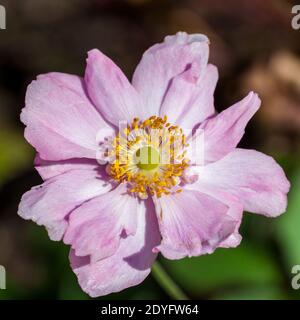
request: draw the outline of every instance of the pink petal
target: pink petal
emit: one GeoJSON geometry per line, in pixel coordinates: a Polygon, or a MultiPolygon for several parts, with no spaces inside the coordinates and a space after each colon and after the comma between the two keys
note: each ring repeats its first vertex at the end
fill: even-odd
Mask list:
{"type": "Polygon", "coordinates": [[[26,126],[25,132],[25,136],[29,143],[33,145],[39,153],[42,158],[48,160],[61,160],[73,158],[95,158],[98,146],[96,140],[97,134],[100,129],[112,130],[110,128],[90,102],[85,93],[84,85],[82,79],[76,76],[56,73],[49,74],[40,76],[28,86],[26,97],[26,107],[22,110],[21,119],[26,126]]]}
{"type": "MultiPolygon", "coordinates": [[[[204,163],[210,163],[219,160],[227,154],[234,150],[244,134],[245,128],[248,122],[258,109],[260,105],[260,100],[256,93],[250,92],[244,99],[212,118],[205,121],[200,127],[199,134],[204,134],[204,147],[203,149],[204,163]]],[[[189,159],[193,162],[199,161],[199,159],[189,159]]],[[[196,133],[193,138],[194,139],[198,138],[196,133]]]]}
{"type": "Polygon", "coordinates": [[[107,57],[98,50],[94,49],[88,53],[87,65],[85,75],[85,83],[86,83],[89,96],[103,116],[110,122],[116,126],[119,126],[119,121],[126,121],[130,123],[136,117],[143,119],[148,117],[148,115],[144,108],[136,91],[121,70],[107,57]]]}
{"type": "Polygon", "coordinates": [[[167,115],[169,123],[174,123],[185,129],[193,129],[197,125],[215,113],[214,104],[214,92],[218,78],[218,72],[216,67],[212,65],[208,65],[205,70],[205,74],[201,77],[202,81],[199,81],[200,74],[199,73],[200,69],[194,63],[190,68],[173,79],[168,90],[160,111],[161,115],[167,115]]]}
{"type": "Polygon", "coordinates": [[[166,37],[163,43],[156,44],[147,50],[144,54],[134,73],[132,83],[142,97],[143,101],[147,108],[147,110],[151,110],[152,115],[159,115],[159,111],[165,96],[173,78],[185,72],[191,65],[195,63],[198,69],[198,74],[203,75],[208,61],[208,39],[203,35],[198,34],[190,35],[180,32],[175,35],[166,37]]]}
{"type": "Polygon", "coordinates": [[[222,189],[234,195],[242,201],[246,211],[262,214],[271,217],[275,217],[286,211],[287,201],[287,195],[290,185],[281,167],[270,157],[254,150],[250,150],[236,149],[221,160],[203,167],[198,167],[199,179],[197,183],[201,184],[205,188],[213,188],[222,189]]]}
{"type": "Polygon", "coordinates": [[[115,254],[105,259],[92,263],[89,257],[77,257],[74,253],[71,249],[70,256],[71,265],[78,278],[79,283],[83,290],[93,297],[101,296],[120,291],[126,288],[137,285],[143,281],[148,276],[152,264],[156,258],[156,254],[152,252],[152,248],[159,244],[160,238],[157,223],[153,206],[147,200],[147,211],[145,206],[145,202],[140,203],[145,209],[139,212],[138,216],[137,229],[135,235],[125,237],[121,240],[120,245],[115,254]]]}
{"type": "MultiPolygon", "coordinates": [[[[241,204],[233,197],[223,192],[213,196],[202,192],[198,190],[184,189],[182,193],[162,197],[156,200],[156,208],[160,229],[162,236],[162,243],[155,249],[162,253],[167,259],[179,259],[187,256],[191,257],[213,252],[218,247],[230,246],[229,238],[236,235],[241,220],[242,210],[241,204]]],[[[232,241],[232,246],[236,246],[240,241],[232,241]]]]}
{"type": "MultiPolygon", "coordinates": [[[[239,232],[240,225],[242,221],[243,211],[243,205],[241,201],[236,197],[227,192],[226,190],[218,189],[214,187],[210,188],[209,186],[200,184],[193,184],[189,185],[185,185],[186,189],[199,191],[214,198],[223,203],[229,208],[226,214],[229,218],[227,225],[227,229],[230,235],[227,237],[218,244],[218,247],[225,248],[231,248],[236,247],[241,243],[242,238],[239,232]],[[233,226],[232,221],[235,221],[233,226]]],[[[223,229],[226,230],[226,223],[224,223],[223,229]]]]}
{"type": "Polygon", "coordinates": [[[69,171],[61,175],[51,178],[41,185],[33,188],[23,195],[19,208],[18,214],[23,218],[27,220],[32,220],[38,224],[43,225],[47,228],[49,236],[52,240],[61,240],[68,226],[68,216],[70,212],[86,201],[109,191],[112,187],[101,177],[105,174],[99,168],[99,171],[87,170],[75,170],[69,171]]]}
{"type": "Polygon", "coordinates": [[[69,226],[64,238],[65,244],[70,244],[75,251],[76,256],[85,256],[90,255],[92,262],[105,258],[115,253],[118,248],[121,238],[125,235],[135,235],[137,224],[137,217],[144,212],[144,204],[139,202],[139,200],[131,194],[128,194],[126,184],[120,184],[116,189],[93,199],[85,203],[77,209],[72,212],[69,219],[69,226]]]}
{"type": "Polygon", "coordinates": [[[47,180],[51,178],[72,170],[96,170],[99,166],[96,160],[88,159],[72,159],[61,161],[50,161],[44,160],[37,154],[34,162],[35,168],[41,176],[43,180],[47,180]]]}

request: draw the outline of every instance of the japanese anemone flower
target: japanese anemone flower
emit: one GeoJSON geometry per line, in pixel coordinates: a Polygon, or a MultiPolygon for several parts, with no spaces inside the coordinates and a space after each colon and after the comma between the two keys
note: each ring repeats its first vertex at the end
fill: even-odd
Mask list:
{"type": "Polygon", "coordinates": [[[37,151],[35,166],[44,181],[42,185],[33,188],[23,196],[19,208],[19,215],[46,227],[52,240],[62,240],[71,247],[70,256],[71,265],[83,290],[93,297],[109,294],[140,283],[146,278],[158,253],[170,259],[177,259],[211,253],[218,247],[228,248],[238,246],[242,238],[238,232],[244,210],[274,218],[286,210],[289,184],[281,167],[270,157],[256,151],[237,148],[247,123],[261,105],[257,94],[251,92],[242,100],[219,114],[215,112],[213,96],[218,77],[217,67],[208,64],[209,42],[206,36],[198,34],[189,35],[181,32],[173,36],[167,36],[163,43],[156,44],[145,52],[133,75],[132,84],[112,61],[98,50],[93,50],[88,53],[87,65],[84,78],[60,73],[41,75],[29,85],[26,96],[26,105],[21,114],[21,120],[26,125],[25,136],[28,141],[37,151]],[[195,152],[192,147],[198,136],[202,136],[200,151],[195,152]],[[181,141],[181,148],[174,148],[175,141],[181,141]],[[167,153],[170,159],[169,163],[162,160],[167,153]],[[120,130],[120,122],[128,124],[120,130]],[[193,129],[186,135],[186,129],[193,129]]]}

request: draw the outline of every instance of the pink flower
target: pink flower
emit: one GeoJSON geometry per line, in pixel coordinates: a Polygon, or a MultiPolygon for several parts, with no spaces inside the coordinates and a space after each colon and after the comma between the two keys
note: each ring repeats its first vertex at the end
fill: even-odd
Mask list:
{"type": "Polygon", "coordinates": [[[83,290],[93,297],[109,294],[140,283],[146,278],[159,251],[168,259],[177,259],[211,253],[218,247],[228,248],[238,246],[242,238],[238,232],[244,210],[275,218],[286,210],[289,184],[282,169],[272,158],[254,150],[238,149],[237,145],[242,137],[247,123],[261,105],[257,94],[251,92],[242,100],[219,114],[215,112],[213,96],[218,77],[217,67],[208,64],[209,42],[205,35],[189,35],[185,33],[166,37],[163,43],[157,44],[146,51],[134,74],[131,84],[117,66],[98,50],[89,51],[84,79],[77,76],[57,73],[42,75],[29,85],[26,96],[26,107],[22,110],[21,120],[26,125],[25,138],[36,148],[37,154],[35,165],[44,181],[42,185],[35,187],[23,196],[19,209],[19,215],[46,227],[52,240],[62,240],[71,246],[70,259],[72,267],[83,290]],[[201,165],[191,147],[200,133],[204,133],[202,148],[204,157],[201,165]],[[178,136],[184,148],[167,148],[168,142],[173,146],[178,136]],[[119,121],[128,121],[129,126],[118,132],[119,121]],[[157,139],[157,131],[167,133],[167,140],[157,139]],[[172,161],[168,163],[163,162],[162,158],[168,151],[172,161]],[[197,129],[187,137],[182,129],[197,129]],[[126,148],[122,145],[124,136],[126,148]]]}

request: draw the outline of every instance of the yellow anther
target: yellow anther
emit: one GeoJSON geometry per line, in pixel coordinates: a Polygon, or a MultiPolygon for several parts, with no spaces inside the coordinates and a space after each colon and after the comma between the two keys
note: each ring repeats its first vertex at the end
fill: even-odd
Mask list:
{"type": "MultiPolygon", "coordinates": [[[[153,116],[141,122],[139,118],[134,118],[131,125],[123,130],[124,136],[118,133],[112,142],[110,151],[105,154],[115,158],[114,162],[107,166],[107,173],[115,180],[119,182],[126,182],[130,184],[130,192],[136,194],[142,199],[146,199],[148,194],[159,197],[171,194],[178,183],[184,171],[188,166],[188,161],[185,157],[186,136],[182,134],[182,130],[177,126],[172,125],[167,122],[167,115],[162,118],[156,116],[153,116]],[[162,158],[161,154],[169,154],[170,164],[161,163],[162,158]],[[182,148],[174,147],[178,140],[182,142],[182,148]],[[126,138],[130,134],[130,141],[126,138]],[[137,160],[137,156],[142,159],[137,160]]],[[[179,193],[181,189],[178,189],[174,192],[179,193]]]]}

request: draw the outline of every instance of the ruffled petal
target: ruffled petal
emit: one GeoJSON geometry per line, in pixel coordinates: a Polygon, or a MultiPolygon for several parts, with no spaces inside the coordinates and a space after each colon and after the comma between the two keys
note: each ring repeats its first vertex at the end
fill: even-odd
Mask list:
{"type": "Polygon", "coordinates": [[[105,193],[111,189],[111,185],[105,181],[104,173],[99,167],[99,171],[89,170],[73,170],[47,180],[44,184],[33,188],[23,195],[19,207],[18,214],[23,218],[27,220],[32,220],[38,224],[45,226],[51,239],[56,241],[61,240],[68,226],[68,217],[71,212],[86,201],[105,193]]]}
{"type": "MultiPolygon", "coordinates": [[[[213,196],[194,189],[184,189],[182,193],[163,197],[155,200],[159,224],[162,237],[162,243],[155,249],[162,253],[167,259],[180,259],[186,256],[197,256],[207,253],[211,253],[218,247],[223,247],[230,246],[229,238],[236,237],[238,228],[240,224],[242,215],[242,205],[232,196],[223,192],[213,196]]],[[[238,241],[232,241],[231,245],[236,246],[240,240],[238,241]]]]}
{"type": "MultiPolygon", "coordinates": [[[[189,158],[192,162],[200,165],[204,162],[205,164],[217,161],[234,150],[244,134],[246,126],[248,122],[258,109],[260,106],[260,100],[256,93],[250,92],[244,99],[217,115],[205,121],[200,126],[197,131],[193,136],[190,142],[190,146],[193,146],[196,139],[199,139],[197,143],[197,149],[204,154],[197,154],[197,158],[189,158]]],[[[190,151],[188,155],[192,154],[190,151]]]]}
{"type": "Polygon", "coordinates": [[[218,78],[218,72],[216,67],[210,64],[206,67],[204,76],[198,73],[201,71],[197,64],[192,64],[190,68],[173,79],[167,92],[160,111],[161,116],[167,115],[169,123],[174,123],[182,128],[191,130],[197,125],[215,113],[214,102],[214,92],[218,78]],[[202,79],[200,82],[198,78],[202,79]]]}
{"type": "Polygon", "coordinates": [[[183,32],[180,32],[175,35],[166,37],[163,43],[156,44],[147,50],[144,54],[134,73],[132,82],[142,98],[147,110],[153,115],[159,115],[160,108],[173,78],[185,72],[193,64],[197,64],[197,74],[204,76],[205,70],[207,64],[209,51],[208,46],[208,40],[206,36],[199,34],[189,35],[183,32]]]}
{"type": "Polygon", "coordinates": [[[199,177],[199,183],[206,187],[221,189],[236,196],[243,204],[246,211],[265,215],[271,217],[275,217],[286,211],[287,203],[287,194],[290,188],[290,184],[285,175],[281,167],[277,164],[273,158],[259,152],[252,150],[237,149],[230,153],[219,161],[197,169],[199,177]]]}
{"type": "Polygon", "coordinates": [[[97,141],[97,133],[101,130],[106,130],[111,133],[111,127],[106,123],[87,97],[85,91],[84,84],[81,78],[76,76],[66,74],[54,73],[43,75],[40,76],[28,86],[26,97],[26,106],[22,111],[21,118],[22,122],[26,125],[25,136],[28,141],[38,152],[43,159],[48,160],[63,160],[73,158],[90,158],[95,159],[98,146],[97,141]]]}
{"type": "Polygon", "coordinates": [[[39,154],[37,154],[34,162],[35,168],[38,172],[44,181],[61,174],[67,172],[71,170],[96,170],[99,166],[96,160],[88,159],[72,159],[60,161],[48,161],[41,158],[39,154]]]}
{"type": "Polygon", "coordinates": [[[151,266],[157,255],[151,251],[160,241],[160,236],[154,209],[151,203],[148,201],[140,204],[145,208],[138,215],[137,230],[135,235],[129,236],[122,238],[118,249],[115,254],[105,259],[92,263],[89,257],[77,257],[74,253],[71,249],[70,256],[71,265],[78,278],[80,285],[84,291],[93,297],[101,296],[120,291],[126,288],[137,285],[143,281],[149,275],[151,266]]]}
{"type": "MultiPolygon", "coordinates": [[[[210,187],[205,184],[189,184],[185,185],[185,188],[191,190],[195,190],[203,193],[212,197],[225,204],[228,208],[226,215],[230,217],[227,225],[229,234],[230,235],[218,243],[218,247],[225,248],[232,248],[236,247],[241,243],[242,237],[239,232],[239,229],[242,221],[243,211],[243,203],[236,197],[226,191],[227,190],[218,189],[214,187],[210,187]],[[233,226],[232,221],[235,221],[233,226]]],[[[224,230],[226,230],[226,224],[224,224],[224,230]]]]}
{"type": "Polygon", "coordinates": [[[138,199],[128,192],[126,184],[120,184],[117,188],[101,196],[95,198],[85,203],[71,213],[69,220],[69,226],[64,238],[64,242],[71,245],[75,252],[75,256],[91,256],[91,262],[105,258],[115,253],[119,245],[121,237],[135,234],[137,226],[137,217],[144,212],[144,206],[138,199]]]}
{"type": "Polygon", "coordinates": [[[97,108],[105,118],[108,121],[118,127],[120,122],[126,121],[130,124],[135,117],[143,119],[147,116],[145,109],[136,91],[121,70],[106,56],[98,50],[94,49],[88,53],[87,65],[85,75],[85,82],[89,96],[97,108]]]}

